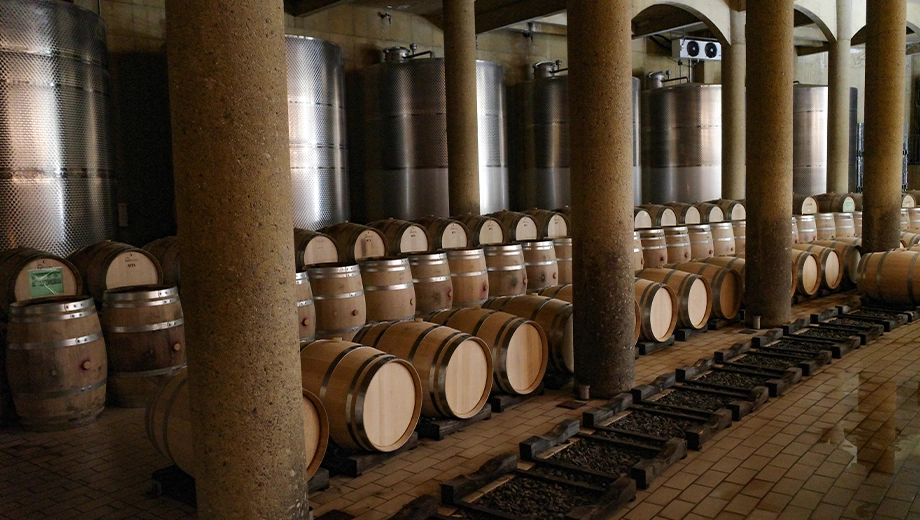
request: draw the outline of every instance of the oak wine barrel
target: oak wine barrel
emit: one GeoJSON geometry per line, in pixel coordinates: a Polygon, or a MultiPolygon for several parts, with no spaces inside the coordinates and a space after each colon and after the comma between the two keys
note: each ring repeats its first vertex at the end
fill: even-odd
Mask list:
{"type": "Polygon", "coordinates": [[[446,251],[450,272],[453,294],[453,307],[465,307],[479,305],[488,298],[490,289],[486,260],[483,248],[466,248],[446,251]]]}
{"type": "Polygon", "coordinates": [[[797,231],[799,240],[798,241],[799,244],[806,244],[818,239],[818,233],[815,215],[800,215],[795,217],[797,231]]]}
{"type": "Polygon", "coordinates": [[[916,200],[912,194],[906,193],[902,193],[901,198],[901,208],[912,208],[916,206],[916,200]]]}
{"type": "MultiPolygon", "coordinates": [[[[702,225],[689,226],[688,231],[690,239],[691,251],[691,259],[695,260],[700,259],[709,258],[713,256],[714,252],[714,243],[710,224],[700,224],[702,225]]],[[[646,264],[647,268],[652,266],[646,264]]]]}
{"type": "Polygon", "coordinates": [[[482,215],[474,215],[469,213],[463,216],[452,217],[463,223],[470,231],[470,247],[477,247],[485,245],[500,244],[505,243],[509,241],[508,237],[503,228],[501,223],[494,217],[482,215]]]}
{"type": "Polygon", "coordinates": [[[678,304],[675,293],[666,285],[640,278],[636,278],[634,286],[634,296],[640,312],[640,338],[653,342],[662,342],[668,339],[674,332],[677,322],[677,310],[678,304]]]}
{"type": "Polygon", "coordinates": [[[857,287],[860,293],[872,299],[895,305],[920,305],[920,266],[920,253],[912,251],[889,251],[865,254],[860,263],[857,287]]]}
{"type": "Polygon", "coordinates": [[[792,254],[793,279],[796,287],[795,292],[803,295],[810,296],[816,294],[822,283],[822,276],[820,271],[817,257],[813,254],[807,251],[797,250],[793,245],[792,254]]]}
{"type": "Polygon", "coordinates": [[[141,408],[146,406],[152,395],[166,377],[186,364],[186,350],[184,328],[184,318],[177,288],[163,285],[118,288],[108,291],[104,295],[101,316],[101,325],[104,336],[108,362],[107,394],[109,402],[118,407],[141,408]]]}
{"type": "Polygon", "coordinates": [[[908,248],[917,245],[920,241],[920,233],[904,232],[903,230],[900,234],[901,236],[900,241],[903,247],[908,248]]]}
{"type": "Polygon", "coordinates": [[[168,236],[153,241],[143,246],[143,249],[152,254],[158,262],[162,270],[163,276],[163,285],[181,287],[181,273],[179,253],[178,240],[176,236],[168,236]]]}
{"type": "Polygon", "coordinates": [[[482,308],[504,312],[533,321],[541,326],[547,338],[549,363],[556,372],[574,374],[573,326],[574,320],[573,316],[574,308],[572,304],[560,299],[535,295],[518,296],[491,298],[483,304],[482,308]]]}
{"type": "Polygon", "coordinates": [[[555,254],[555,247],[551,240],[520,241],[522,249],[527,277],[527,289],[533,291],[545,287],[559,284],[558,265],[555,254]]]}
{"type": "Polygon", "coordinates": [[[639,231],[645,268],[658,267],[668,262],[668,250],[667,241],[664,230],[659,228],[652,228],[639,231]]]}
{"type": "Polygon", "coordinates": [[[676,219],[676,225],[698,224],[701,223],[701,218],[700,210],[695,205],[686,203],[676,202],[665,203],[674,212],[676,219]]]}
{"type": "Polygon", "coordinates": [[[858,237],[862,235],[862,211],[854,211],[853,214],[853,220],[854,224],[855,236],[858,237]]]}
{"type": "Polygon", "coordinates": [[[806,251],[812,253],[816,257],[818,264],[818,269],[821,276],[821,284],[824,288],[833,290],[839,287],[844,275],[844,267],[840,256],[837,251],[833,248],[812,244],[797,244],[792,247],[801,251],[806,251]]]}
{"type": "Polygon", "coordinates": [[[294,249],[296,270],[301,271],[310,266],[325,263],[334,263],[339,261],[341,255],[337,245],[334,239],[328,235],[319,232],[295,228],[294,231],[294,249]]]}
{"type": "Polygon", "coordinates": [[[713,239],[713,256],[733,256],[736,252],[736,245],[732,222],[722,222],[710,224],[711,232],[713,239]]]}
{"type": "Polygon", "coordinates": [[[312,291],[307,272],[299,272],[295,274],[295,288],[297,312],[298,316],[299,342],[302,344],[311,342],[315,340],[316,328],[316,309],[314,305],[312,291]]]}
{"type": "Polygon", "coordinates": [[[470,231],[464,223],[454,219],[432,216],[428,216],[415,221],[427,229],[430,240],[430,251],[439,251],[445,249],[464,248],[470,246],[470,231]]]}
{"type": "Polygon", "coordinates": [[[836,236],[836,226],[834,214],[830,213],[818,213],[814,215],[816,229],[817,239],[826,240],[833,240],[836,236]]]}
{"type": "Polygon", "coordinates": [[[94,421],[103,410],[106,394],[107,360],[102,330],[93,299],[82,296],[53,296],[13,303],[9,308],[9,321],[7,325],[6,369],[10,391],[22,428],[34,431],[50,431],[74,428],[94,421]]]}
{"type": "Polygon", "coordinates": [[[422,415],[427,416],[465,419],[476,415],[486,403],[492,387],[492,351],[482,339],[451,328],[417,320],[366,325],[355,337],[355,342],[366,345],[408,361],[418,373],[422,389],[422,415]]]}
{"type": "Polygon", "coordinates": [[[416,312],[416,296],[408,257],[376,257],[364,259],[359,262],[367,313],[367,321],[372,323],[382,321],[412,319],[416,312]]]}
{"type": "Polygon", "coordinates": [[[674,226],[676,227],[665,228],[664,231],[666,246],[666,263],[686,262],[690,260],[691,254],[690,240],[687,227],[683,226],[674,226]]]}
{"type": "Polygon", "coordinates": [[[49,253],[30,248],[15,248],[0,252],[0,320],[7,315],[9,306],[14,302],[59,295],[65,296],[81,294],[83,282],[80,274],[72,263],[65,259],[49,253]]]}
{"type": "MultiPolygon", "coordinates": [[[[147,408],[145,416],[145,424],[147,437],[158,451],[186,473],[194,477],[197,472],[195,460],[187,378],[187,369],[182,368],[169,377],[156,391],[147,408]]],[[[317,396],[307,390],[302,390],[302,405],[304,422],[306,478],[311,478],[319,468],[328,445],[329,435],[329,421],[322,403],[317,396]]]]}
{"type": "Polygon", "coordinates": [[[818,205],[815,199],[810,196],[798,194],[793,194],[793,209],[792,213],[797,216],[814,214],[818,212],[818,205]]]}
{"type": "Polygon", "coordinates": [[[746,220],[746,209],[743,201],[726,199],[715,199],[717,200],[708,201],[718,206],[722,211],[724,216],[722,220],[746,220]]]}
{"type": "Polygon", "coordinates": [[[905,231],[910,228],[910,223],[908,209],[901,208],[899,218],[899,227],[900,231],[905,231]]]}
{"type": "Polygon", "coordinates": [[[572,283],[573,279],[572,269],[573,261],[572,239],[567,237],[553,239],[553,243],[558,267],[558,284],[568,283],[572,283]]]}
{"type": "Polygon", "coordinates": [[[542,327],[531,321],[503,312],[477,308],[466,308],[440,312],[429,316],[428,321],[454,328],[481,338],[491,349],[493,361],[493,390],[515,395],[527,395],[536,390],[541,383],[547,367],[548,357],[547,339],[542,327]]]}
{"type": "Polygon", "coordinates": [[[634,207],[634,229],[647,229],[652,227],[652,219],[648,211],[640,207],[634,207]]]}
{"type": "Polygon", "coordinates": [[[536,220],[531,216],[524,213],[505,210],[503,210],[489,214],[500,222],[505,235],[511,243],[526,240],[537,240],[539,237],[539,232],[536,220]]]}
{"type": "Polygon", "coordinates": [[[818,211],[824,213],[851,212],[855,210],[855,201],[849,194],[843,193],[826,193],[813,196],[818,206],[818,211]]]}
{"type": "Polygon", "coordinates": [[[689,262],[668,265],[667,267],[701,276],[709,283],[712,291],[712,313],[717,317],[722,319],[731,320],[738,316],[743,298],[743,280],[740,274],[730,268],[699,262],[689,262]]]}
{"type": "Polygon", "coordinates": [[[798,244],[800,241],[797,220],[794,215],[791,219],[791,244],[798,244]]]}
{"type": "Polygon", "coordinates": [[[419,375],[409,362],[371,347],[341,340],[319,340],[306,346],[301,352],[301,369],[304,389],[317,395],[326,409],[330,426],[330,437],[339,447],[384,452],[395,451],[405,444],[415,429],[421,412],[422,395],[419,375]]]}
{"type": "Polygon", "coordinates": [[[860,248],[854,245],[835,240],[819,240],[814,242],[815,245],[832,248],[836,250],[843,264],[846,277],[851,281],[855,283],[857,280],[859,264],[862,256],[860,248]]]}
{"type": "Polygon", "coordinates": [[[484,251],[487,268],[489,287],[489,296],[512,296],[525,294],[527,289],[527,272],[525,266],[523,252],[521,244],[513,244],[492,245],[484,247],[484,251]]]}
{"type": "Polygon", "coordinates": [[[827,289],[835,289],[840,286],[840,282],[843,281],[844,270],[844,266],[840,256],[834,248],[826,247],[813,244],[797,244],[791,247],[800,251],[807,251],[815,256],[818,262],[818,271],[821,275],[821,286],[827,289]]]}
{"type": "Polygon", "coordinates": [[[563,285],[551,286],[537,291],[538,295],[559,299],[569,303],[573,303],[573,293],[572,295],[573,288],[572,284],[561,284],[563,285]]]}
{"type": "Polygon", "coordinates": [[[425,226],[414,222],[390,218],[369,223],[368,226],[377,229],[385,235],[388,246],[387,255],[396,256],[404,254],[421,253],[429,251],[431,239],[425,226]]]}
{"type": "Polygon", "coordinates": [[[835,237],[847,238],[848,237],[855,237],[856,235],[855,225],[852,213],[834,213],[835,237]]]}
{"type": "Polygon", "coordinates": [[[320,229],[319,231],[329,236],[335,241],[339,254],[339,262],[353,263],[365,258],[384,256],[387,254],[388,244],[384,235],[379,229],[350,222],[344,222],[320,229]]]}
{"type": "Polygon", "coordinates": [[[666,205],[650,204],[644,204],[639,206],[647,211],[651,219],[651,226],[658,227],[674,226],[678,224],[677,217],[673,209],[666,205]]]}
{"type": "Polygon", "coordinates": [[[453,306],[453,291],[451,279],[451,275],[446,252],[413,255],[408,258],[416,296],[416,316],[424,315],[434,311],[449,309],[453,306]]]}
{"type": "Polygon", "coordinates": [[[854,212],[862,212],[863,204],[862,193],[851,193],[847,194],[854,200],[854,212]]]}
{"type": "Polygon", "coordinates": [[[735,221],[731,221],[735,238],[735,249],[736,253],[744,253],[746,250],[746,220],[737,220],[735,221]]]}
{"type": "Polygon", "coordinates": [[[360,269],[358,265],[347,263],[327,263],[308,267],[307,272],[313,296],[316,318],[316,338],[322,339],[338,337],[349,341],[367,321],[367,307],[360,269]]]}
{"type": "Polygon", "coordinates": [[[699,261],[700,263],[704,263],[715,266],[730,269],[739,275],[742,283],[742,293],[744,292],[745,270],[745,266],[746,260],[743,254],[732,258],[734,257],[716,257],[704,259],[699,261]]]}
{"type": "Polygon", "coordinates": [[[670,269],[647,269],[637,273],[640,278],[664,284],[671,288],[676,295],[678,304],[677,311],[678,324],[682,327],[698,330],[706,326],[712,309],[712,289],[704,277],[682,271],[670,269]]]}
{"type": "Polygon", "coordinates": [[[144,285],[156,285],[162,283],[163,277],[160,265],[151,253],[120,242],[104,241],[80,249],[70,254],[68,259],[82,275],[84,291],[98,302],[101,302],[105,291],[122,287],[144,285]]]}
{"type": "Polygon", "coordinates": [[[555,211],[532,208],[523,212],[533,218],[536,224],[539,239],[549,239],[560,238],[569,236],[571,228],[568,217],[564,214],[555,211]]]}
{"type": "Polygon", "coordinates": [[[632,264],[634,272],[643,269],[645,264],[644,254],[639,231],[633,231],[633,247],[632,264]]]}
{"type": "MultiPolygon", "coordinates": [[[[732,220],[730,219],[726,219],[723,210],[718,205],[708,202],[698,202],[694,204],[700,214],[700,223],[707,223],[720,222],[724,220],[732,220]]],[[[736,204],[737,207],[742,208],[742,214],[744,208],[736,204]]],[[[743,221],[743,214],[741,218],[743,221]]]]}

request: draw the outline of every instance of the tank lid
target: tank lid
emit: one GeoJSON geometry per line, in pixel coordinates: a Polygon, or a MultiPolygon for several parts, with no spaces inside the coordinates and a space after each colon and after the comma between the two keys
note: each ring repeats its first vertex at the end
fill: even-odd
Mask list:
{"type": "Polygon", "coordinates": [[[411,50],[405,47],[397,46],[385,48],[383,51],[384,62],[389,63],[398,63],[406,61],[410,56],[412,52],[411,50]]]}
{"type": "Polygon", "coordinates": [[[568,70],[561,68],[561,63],[560,59],[555,61],[545,61],[539,62],[533,65],[533,76],[535,79],[548,78],[554,77],[556,74],[568,70]]]}

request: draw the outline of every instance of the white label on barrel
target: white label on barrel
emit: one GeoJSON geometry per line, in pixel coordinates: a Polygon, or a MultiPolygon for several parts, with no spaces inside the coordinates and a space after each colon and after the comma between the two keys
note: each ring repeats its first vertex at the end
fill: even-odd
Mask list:
{"type": "Polygon", "coordinates": [[[802,204],[801,210],[801,214],[805,215],[817,213],[818,208],[815,199],[811,197],[806,197],[802,204]]]}
{"type": "Polygon", "coordinates": [[[842,211],[846,213],[855,211],[855,201],[850,197],[846,197],[842,205],[842,211]]]}
{"type": "Polygon", "coordinates": [[[64,289],[63,272],[63,268],[58,267],[54,268],[48,268],[29,270],[30,297],[34,298],[39,297],[57,295],[62,294],[64,289]]]}

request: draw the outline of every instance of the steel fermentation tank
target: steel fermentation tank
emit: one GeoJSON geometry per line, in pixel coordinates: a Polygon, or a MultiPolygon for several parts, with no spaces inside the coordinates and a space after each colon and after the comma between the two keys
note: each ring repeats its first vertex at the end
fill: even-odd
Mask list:
{"type": "Polygon", "coordinates": [[[344,53],[338,45],[320,39],[289,35],[285,37],[287,53],[288,107],[294,222],[297,227],[314,230],[350,219],[347,162],[344,72],[344,53]]]}
{"type": "Polygon", "coordinates": [[[824,194],[827,190],[827,147],[828,125],[828,87],[818,85],[803,85],[795,84],[794,88],[793,107],[793,192],[802,195],[824,194]]]}
{"type": "MultiPolygon", "coordinates": [[[[404,47],[385,50],[386,62],[368,67],[363,73],[363,93],[365,149],[365,200],[368,221],[391,217],[411,220],[430,215],[449,216],[447,143],[446,138],[446,96],[443,58],[412,58],[404,47]]],[[[477,60],[477,78],[480,198],[482,214],[509,208],[506,130],[506,96],[503,70],[500,64],[477,60]]]]}
{"type": "MultiPolygon", "coordinates": [[[[570,153],[568,111],[568,76],[556,74],[555,64],[551,62],[542,62],[534,65],[534,80],[519,85],[520,112],[523,123],[521,128],[523,148],[520,183],[516,188],[522,190],[518,209],[542,208],[552,209],[570,205],[570,153]]],[[[634,202],[637,206],[641,201],[641,166],[639,160],[639,104],[640,80],[632,77],[634,202]]]]}
{"type": "Polygon", "coordinates": [[[718,199],[721,195],[722,106],[721,85],[686,83],[647,90],[642,93],[641,121],[642,171],[643,201],[651,203],[690,202],[718,199]]]}
{"type": "Polygon", "coordinates": [[[0,250],[21,246],[32,247],[63,255],[83,246],[115,237],[114,177],[109,115],[109,75],[106,69],[108,59],[103,21],[98,15],[69,3],[55,0],[3,0],[0,4],[0,250]]]}

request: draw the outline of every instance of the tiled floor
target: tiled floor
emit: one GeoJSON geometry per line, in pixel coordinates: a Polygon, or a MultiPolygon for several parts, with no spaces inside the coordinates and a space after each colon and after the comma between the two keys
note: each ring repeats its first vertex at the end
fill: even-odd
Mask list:
{"type": "MultiPolygon", "coordinates": [[[[782,398],[772,400],[754,414],[719,434],[702,452],[693,452],[637,497],[619,516],[639,520],[658,518],[920,518],[920,445],[920,323],[897,329],[803,381],[782,398]]],[[[142,410],[108,409],[98,422],[81,429],[56,433],[27,433],[14,429],[0,430],[0,518],[194,518],[194,510],[168,498],[149,496],[151,472],[170,464],[146,441],[142,410]]],[[[517,443],[534,434],[542,433],[564,418],[580,416],[584,409],[572,410],[556,406],[570,395],[550,392],[439,442],[423,441],[419,447],[356,479],[335,477],[329,490],[310,496],[317,515],[337,508],[364,519],[386,518],[417,495],[438,493],[438,483],[460,474],[469,473],[496,454],[517,450],[517,443]]],[[[646,382],[739,340],[739,327],[706,333],[636,361],[637,383],[646,382]]],[[[801,316],[846,300],[848,296],[837,296],[794,307],[794,312],[801,316]]]]}

